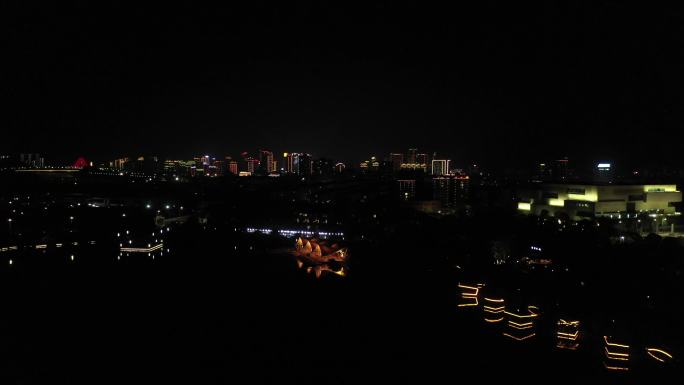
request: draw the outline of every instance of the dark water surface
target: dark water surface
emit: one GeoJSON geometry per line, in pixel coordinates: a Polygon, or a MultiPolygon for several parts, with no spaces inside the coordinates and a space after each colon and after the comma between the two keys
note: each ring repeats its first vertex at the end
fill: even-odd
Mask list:
{"type": "Polygon", "coordinates": [[[432,272],[418,270],[410,275],[389,271],[356,272],[345,278],[330,275],[318,280],[297,269],[291,258],[262,252],[224,251],[217,240],[214,244],[181,251],[165,258],[120,261],[98,255],[80,256],[76,262],[2,270],[0,278],[2,309],[0,315],[0,382],[4,384],[67,383],[166,383],[170,382],[203,383],[488,383],[501,381],[515,383],[607,383],[624,382],[647,383],[680,383],[679,373],[673,369],[617,374],[604,371],[600,355],[553,350],[554,339],[542,336],[526,343],[511,341],[483,325],[480,315],[457,309],[456,279],[449,285],[449,279],[432,272]]]}

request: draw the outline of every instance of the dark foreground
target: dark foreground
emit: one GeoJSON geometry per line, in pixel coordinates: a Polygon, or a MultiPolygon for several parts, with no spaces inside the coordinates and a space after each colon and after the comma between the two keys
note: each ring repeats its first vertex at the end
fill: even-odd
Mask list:
{"type": "Polygon", "coordinates": [[[390,268],[343,277],[331,276],[318,280],[297,269],[294,261],[285,256],[224,251],[218,242],[153,261],[148,259],[115,262],[109,258],[90,256],[68,263],[3,270],[0,282],[2,297],[0,382],[4,384],[69,383],[232,383],[428,383],[464,383],[502,381],[517,383],[587,383],[591,382],[680,383],[675,367],[624,374],[607,373],[601,366],[600,356],[592,357],[553,350],[549,341],[522,343],[507,340],[483,327],[480,319],[456,309],[457,290],[448,284],[450,278],[426,269],[408,275],[390,268]]]}

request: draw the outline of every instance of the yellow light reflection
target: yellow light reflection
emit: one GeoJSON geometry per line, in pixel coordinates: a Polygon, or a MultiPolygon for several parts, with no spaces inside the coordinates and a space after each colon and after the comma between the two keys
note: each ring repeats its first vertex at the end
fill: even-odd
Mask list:
{"type": "Polygon", "coordinates": [[[647,348],[646,350],[648,355],[657,360],[661,362],[665,362],[669,360],[673,359],[673,356],[667,352],[663,350],[654,348],[647,348]],[[665,358],[658,357],[658,355],[661,355],[665,357],[665,358]]]}
{"type": "Polygon", "coordinates": [[[604,363],[605,368],[611,370],[623,371],[627,371],[630,369],[626,367],[613,366],[607,365],[609,364],[604,363]]]}
{"type": "Polygon", "coordinates": [[[507,333],[503,333],[503,335],[513,339],[517,341],[523,341],[533,337],[537,334],[536,333],[532,333],[523,337],[517,337],[507,333]]]}
{"type": "Polygon", "coordinates": [[[604,336],[604,340],[607,345],[610,346],[625,348],[629,349],[629,346],[627,345],[620,344],[616,343],[612,343],[608,341],[608,337],[606,336],[604,336]]]}
{"type": "Polygon", "coordinates": [[[478,298],[476,297],[462,297],[465,299],[474,300],[474,302],[467,302],[458,304],[459,307],[466,307],[473,306],[477,306],[479,305],[478,298]]]}
{"type": "Polygon", "coordinates": [[[499,303],[503,303],[504,301],[504,299],[494,299],[485,297],[484,299],[487,301],[499,303]]]}

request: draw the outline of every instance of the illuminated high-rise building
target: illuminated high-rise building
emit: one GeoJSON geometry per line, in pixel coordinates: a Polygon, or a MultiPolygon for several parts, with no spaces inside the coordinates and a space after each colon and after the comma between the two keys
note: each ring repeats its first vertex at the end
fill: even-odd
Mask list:
{"type": "Polygon", "coordinates": [[[238,166],[238,162],[233,160],[230,160],[229,163],[229,167],[228,165],[229,172],[235,175],[238,175],[239,171],[238,166]]]}
{"type": "Polygon", "coordinates": [[[29,153],[29,154],[22,153],[20,156],[20,163],[24,166],[29,167],[40,168],[44,167],[44,159],[38,154],[29,153]]]}
{"type": "Polygon", "coordinates": [[[136,159],[126,162],[124,165],[125,170],[132,173],[138,174],[151,175],[164,172],[165,163],[159,157],[155,156],[141,156],[136,159]]]}
{"type": "Polygon", "coordinates": [[[129,160],[129,158],[119,158],[121,159],[116,159],[110,162],[110,167],[115,169],[118,170],[123,170],[125,165],[129,160]]]}
{"type": "Polygon", "coordinates": [[[380,163],[376,157],[372,156],[369,160],[366,160],[360,163],[360,166],[361,170],[366,171],[378,171],[380,167],[380,163]]]}
{"type": "Polygon", "coordinates": [[[274,171],[273,152],[266,150],[260,150],[259,155],[259,170],[263,173],[270,173],[274,171]]]}
{"type": "Polygon", "coordinates": [[[311,175],[312,171],[312,164],[311,155],[304,153],[283,153],[287,160],[287,172],[290,173],[300,175],[311,175]]]}
{"type": "Polygon", "coordinates": [[[299,154],[297,153],[285,153],[284,156],[286,157],[287,161],[287,166],[286,171],[289,173],[295,174],[299,174],[299,154]]]}
{"type": "Polygon", "coordinates": [[[613,183],[613,164],[605,162],[602,162],[597,164],[596,168],[594,170],[594,176],[595,182],[600,183],[613,183]]]}
{"type": "Polygon", "coordinates": [[[226,174],[226,165],[225,161],[219,160],[214,160],[212,165],[210,167],[210,174],[213,176],[222,176],[226,174]]]}
{"type": "Polygon", "coordinates": [[[171,175],[182,176],[189,176],[194,175],[194,170],[191,169],[195,166],[194,161],[176,160],[165,160],[163,168],[165,174],[171,175]]]}
{"type": "Polygon", "coordinates": [[[453,208],[459,203],[464,203],[468,200],[469,180],[469,176],[437,176],[432,179],[433,199],[440,201],[442,207],[453,208]]]}
{"type": "Polygon", "coordinates": [[[255,173],[259,166],[259,160],[255,159],[251,157],[248,157],[245,159],[246,163],[246,171],[251,174],[255,173]]]}
{"type": "Polygon", "coordinates": [[[440,160],[436,159],[432,159],[432,164],[431,171],[432,175],[445,175],[449,174],[450,162],[450,160],[444,159],[440,160]]]}
{"type": "Polygon", "coordinates": [[[407,170],[427,172],[429,166],[427,154],[423,153],[417,153],[417,149],[413,148],[408,150],[407,156],[404,163],[402,163],[400,167],[403,170],[407,170]]]}
{"type": "Polygon", "coordinates": [[[398,181],[399,199],[407,201],[414,199],[416,194],[416,179],[403,179],[398,181]]]}
{"type": "Polygon", "coordinates": [[[335,166],[335,171],[338,173],[342,173],[345,169],[346,167],[344,163],[338,162],[335,166]]]}

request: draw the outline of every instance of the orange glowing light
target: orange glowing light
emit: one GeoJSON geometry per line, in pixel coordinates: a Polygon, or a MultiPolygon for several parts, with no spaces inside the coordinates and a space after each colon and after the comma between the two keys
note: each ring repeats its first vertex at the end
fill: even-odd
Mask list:
{"type": "Polygon", "coordinates": [[[533,337],[537,334],[536,333],[532,333],[526,336],[522,337],[517,337],[507,333],[503,333],[503,335],[513,339],[517,341],[523,341],[533,337]]]}
{"type": "Polygon", "coordinates": [[[657,360],[661,362],[667,362],[665,361],[670,360],[674,357],[673,356],[667,352],[663,350],[654,348],[647,348],[646,350],[648,355],[657,360]],[[664,356],[664,358],[660,357],[657,356],[659,355],[664,356]]]}
{"type": "Polygon", "coordinates": [[[460,307],[477,306],[479,305],[478,298],[476,297],[464,297],[464,299],[473,299],[474,301],[475,302],[467,303],[463,303],[457,305],[460,307]]]}
{"type": "Polygon", "coordinates": [[[610,346],[619,347],[629,349],[629,347],[630,346],[621,344],[613,343],[609,342],[607,336],[604,336],[604,340],[607,345],[610,346]]]}
{"type": "Polygon", "coordinates": [[[504,301],[504,299],[493,299],[485,297],[484,299],[487,301],[499,303],[503,303],[504,301]]]}
{"type": "Polygon", "coordinates": [[[606,369],[620,371],[627,371],[630,369],[626,367],[613,366],[609,366],[608,364],[604,363],[604,366],[606,369]]]}

